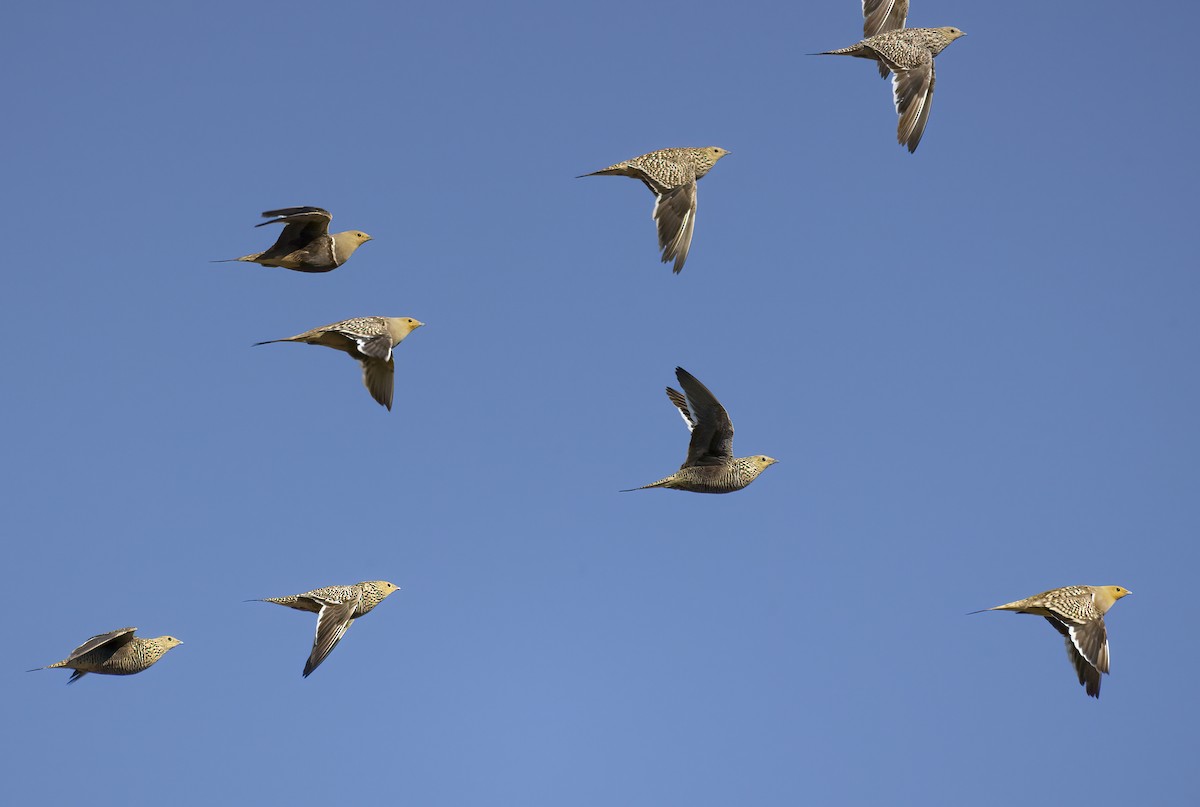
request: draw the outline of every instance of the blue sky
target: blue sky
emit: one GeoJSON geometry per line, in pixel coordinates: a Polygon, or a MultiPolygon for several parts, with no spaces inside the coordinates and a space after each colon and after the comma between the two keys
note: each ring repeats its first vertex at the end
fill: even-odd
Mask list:
{"type": "Polygon", "coordinates": [[[0,668],[11,745],[0,766],[12,803],[106,803],[278,803],[352,797],[425,805],[1007,804],[1101,795],[1125,803],[1189,804],[1197,798],[1194,612],[1200,457],[1193,60],[1180,42],[1200,16],[1188,2],[1137,11],[1125,5],[914,3],[910,25],[955,25],[969,34],[941,54],[931,121],[915,156],[897,146],[890,88],[866,61],[804,55],[856,42],[862,26],[856,1],[793,4],[202,4],[19,5],[7,14],[4,214],[7,252],[4,512],[11,625],[0,668]],[[662,391],[679,364],[709,385],[734,418],[737,451],[780,459],[750,488],[732,496],[616,492],[669,474],[685,456],[687,434],[662,391]],[[715,144],[732,151],[700,184],[696,236],[682,276],[657,262],[650,193],[631,179],[575,176],[660,147],[715,144]],[[1071,583],[1120,584],[1135,592],[1108,615],[1113,661],[1099,703],[1083,695],[1055,633],[1037,617],[965,613],[1071,583]],[[304,203],[331,209],[335,227],[374,234],[348,265],[326,276],[211,261],[265,248],[276,233],[252,229],[261,210],[304,203]],[[390,414],[370,400],[351,361],[323,348],[251,343],[370,313],[426,321],[397,351],[396,406],[390,414]],[[403,589],[357,625],[311,679],[300,677],[314,627],[310,616],[245,600],[378,577],[403,589]],[[126,625],[185,641],[151,671],[129,678],[23,672],[61,658],[86,637],[126,625]]]}

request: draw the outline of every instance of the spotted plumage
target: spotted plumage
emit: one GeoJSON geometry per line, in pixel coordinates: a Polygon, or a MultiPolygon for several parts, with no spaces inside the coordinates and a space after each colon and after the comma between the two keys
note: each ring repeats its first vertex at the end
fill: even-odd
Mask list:
{"type": "Polygon", "coordinates": [[[669,399],[678,409],[691,434],[687,458],[676,473],[655,482],[633,489],[664,488],[702,493],[727,493],[740,490],[755,480],[762,471],[778,461],[763,455],[735,458],[733,454],[733,426],[727,412],[707,387],[684,369],[676,367],[676,376],[684,392],[668,387],[666,393],[669,399]]]}
{"type": "Polygon", "coordinates": [[[321,273],[331,271],[344,264],[362,243],[373,239],[365,232],[354,230],[330,234],[327,230],[333,215],[319,207],[303,206],[266,211],[262,215],[270,219],[255,226],[261,227],[268,224],[283,223],[284,227],[275,243],[267,250],[224,261],[254,262],[266,267],[279,267],[307,273],[321,273]]]}
{"type": "Polygon", "coordinates": [[[393,402],[394,376],[393,350],[409,333],[425,324],[410,317],[384,317],[372,316],[355,318],[319,327],[291,337],[254,343],[258,345],[280,342],[299,342],[327,347],[344,352],[359,361],[363,369],[363,382],[373,398],[390,411],[393,402]]]}
{"type": "Polygon", "coordinates": [[[92,637],[73,651],[66,659],[38,669],[68,668],[73,670],[67,684],[73,683],[88,673],[111,675],[130,675],[142,672],[157,662],[172,648],[183,643],[170,635],[148,639],[134,636],[137,628],[127,627],[92,637]]]}
{"type": "MultiPolygon", "coordinates": [[[[868,38],[883,32],[903,28],[906,24],[909,7],[909,0],[862,0],[862,8],[864,20],[863,29],[863,38],[868,38]]],[[[881,77],[886,78],[890,71],[881,61],[878,66],[881,77]]]]}
{"type": "Polygon", "coordinates": [[[926,126],[932,102],[935,81],[934,58],[952,42],[965,34],[955,27],[936,28],[895,28],[870,36],[850,47],[824,52],[817,55],[847,55],[876,61],[883,73],[885,68],[893,74],[894,103],[899,117],[897,141],[914,153],[919,144],[926,126]]]}
{"type": "Polygon", "coordinates": [[[320,588],[302,594],[256,600],[278,604],[286,607],[319,614],[312,649],[303,671],[303,676],[307,677],[319,666],[338,644],[353,621],[367,614],[392,593],[400,589],[388,581],[365,581],[352,585],[337,585],[320,588]]]}
{"type": "Polygon", "coordinates": [[[1105,623],[1103,617],[1116,601],[1129,594],[1128,590],[1118,586],[1097,586],[1075,585],[1049,590],[1027,598],[984,610],[1004,610],[1043,616],[1064,638],[1068,656],[1088,696],[1099,698],[1102,674],[1108,674],[1110,657],[1105,623]]]}
{"type": "Polygon", "coordinates": [[[656,203],[652,215],[657,224],[659,245],[663,264],[674,261],[673,273],[680,273],[689,254],[696,218],[696,184],[728,151],[718,147],[697,148],[667,148],[648,153],[582,176],[617,175],[639,179],[656,195],[656,203]]]}

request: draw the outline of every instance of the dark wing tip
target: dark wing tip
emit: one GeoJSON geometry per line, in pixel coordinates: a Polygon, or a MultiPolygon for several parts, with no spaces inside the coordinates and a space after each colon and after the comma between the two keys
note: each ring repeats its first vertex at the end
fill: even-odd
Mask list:
{"type": "Polygon", "coordinates": [[[322,208],[314,206],[298,206],[267,211],[263,211],[261,215],[268,220],[255,225],[257,227],[279,222],[287,222],[294,217],[301,217],[310,220],[314,217],[324,219],[328,221],[332,219],[332,213],[322,208]]]}

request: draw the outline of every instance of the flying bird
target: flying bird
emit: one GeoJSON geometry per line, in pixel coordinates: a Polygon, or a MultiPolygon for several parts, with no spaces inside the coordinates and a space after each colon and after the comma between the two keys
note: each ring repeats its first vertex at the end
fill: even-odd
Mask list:
{"type": "Polygon", "coordinates": [[[730,152],[722,148],[712,146],[700,148],[670,148],[654,151],[582,176],[613,175],[632,177],[643,182],[657,197],[652,215],[657,224],[659,246],[663,263],[674,261],[673,273],[680,273],[689,254],[696,218],[696,182],[711,170],[714,164],[730,152]]]}
{"type": "Polygon", "coordinates": [[[1128,590],[1116,585],[1100,586],[1075,585],[1054,589],[1020,600],[983,610],[1004,610],[1043,616],[1064,637],[1067,654],[1087,695],[1099,699],[1101,675],[1109,672],[1109,649],[1105,624],[1103,617],[1116,601],[1130,594],[1128,590]]]}
{"type": "Polygon", "coordinates": [[[255,346],[279,342],[297,342],[328,347],[344,352],[359,361],[363,369],[363,383],[374,399],[390,411],[392,406],[394,385],[394,368],[393,349],[403,341],[407,335],[425,323],[409,317],[386,317],[370,316],[351,319],[316,328],[291,337],[255,343],[255,346]]]}
{"type": "Polygon", "coordinates": [[[667,386],[666,393],[669,399],[678,409],[691,434],[687,457],[679,471],[661,480],[623,492],[653,488],[665,488],[703,493],[727,493],[740,490],[755,480],[759,474],[778,460],[763,455],[735,458],[732,453],[734,428],[727,412],[707,387],[681,367],[676,367],[676,376],[684,393],[667,386]]]}
{"type": "Polygon", "coordinates": [[[899,118],[897,137],[899,143],[907,147],[910,153],[915,152],[924,132],[931,107],[935,82],[934,58],[952,42],[966,34],[955,27],[936,28],[895,28],[868,37],[849,47],[820,53],[815,55],[847,55],[876,61],[882,75],[891,70],[893,77],[894,102],[899,118]]]}
{"type": "Polygon", "coordinates": [[[366,232],[354,230],[330,234],[327,230],[333,215],[320,207],[302,206],[266,211],[261,214],[269,220],[254,226],[259,227],[282,222],[284,227],[275,243],[265,251],[219,262],[253,262],[269,267],[280,267],[302,272],[317,273],[329,272],[345,263],[360,245],[372,239],[366,232]]]}
{"type": "Polygon", "coordinates": [[[170,636],[164,636],[148,639],[134,636],[137,627],[127,627],[92,637],[73,651],[66,659],[38,669],[69,668],[73,671],[67,683],[73,683],[88,673],[111,675],[130,675],[142,672],[157,662],[171,649],[181,644],[180,640],[170,636]]]}
{"type": "Polygon", "coordinates": [[[318,614],[316,630],[312,649],[303,671],[303,676],[308,677],[325,659],[341,640],[353,620],[364,616],[391,594],[400,589],[388,581],[365,581],[352,585],[334,585],[299,594],[274,598],[264,598],[256,601],[275,603],[286,607],[318,614]]]}

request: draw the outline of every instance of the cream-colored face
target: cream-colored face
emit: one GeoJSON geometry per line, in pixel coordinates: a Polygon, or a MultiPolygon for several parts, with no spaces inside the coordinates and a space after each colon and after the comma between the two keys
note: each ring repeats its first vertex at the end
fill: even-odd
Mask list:
{"type": "Polygon", "coordinates": [[[947,27],[942,29],[943,32],[953,39],[956,39],[966,34],[962,31],[954,27],[947,27]]]}
{"type": "Polygon", "coordinates": [[[374,585],[387,596],[399,590],[399,587],[387,581],[374,581],[374,585]]]}
{"type": "Polygon", "coordinates": [[[170,636],[163,636],[159,640],[168,650],[183,643],[174,637],[170,636]]]}
{"type": "Polygon", "coordinates": [[[366,233],[361,231],[354,231],[352,236],[361,243],[372,240],[372,237],[366,233]]]}
{"type": "Polygon", "coordinates": [[[1107,587],[1114,599],[1119,599],[1131,593],[1129,590],[1119,586],[1109,586],[1107,587]]]}
{"type": "Polygon", "coordinates": [[[765,468],[777,463],[776,459],[763,455],[758,455],[752,458],[758,466],[765,468]]]}

